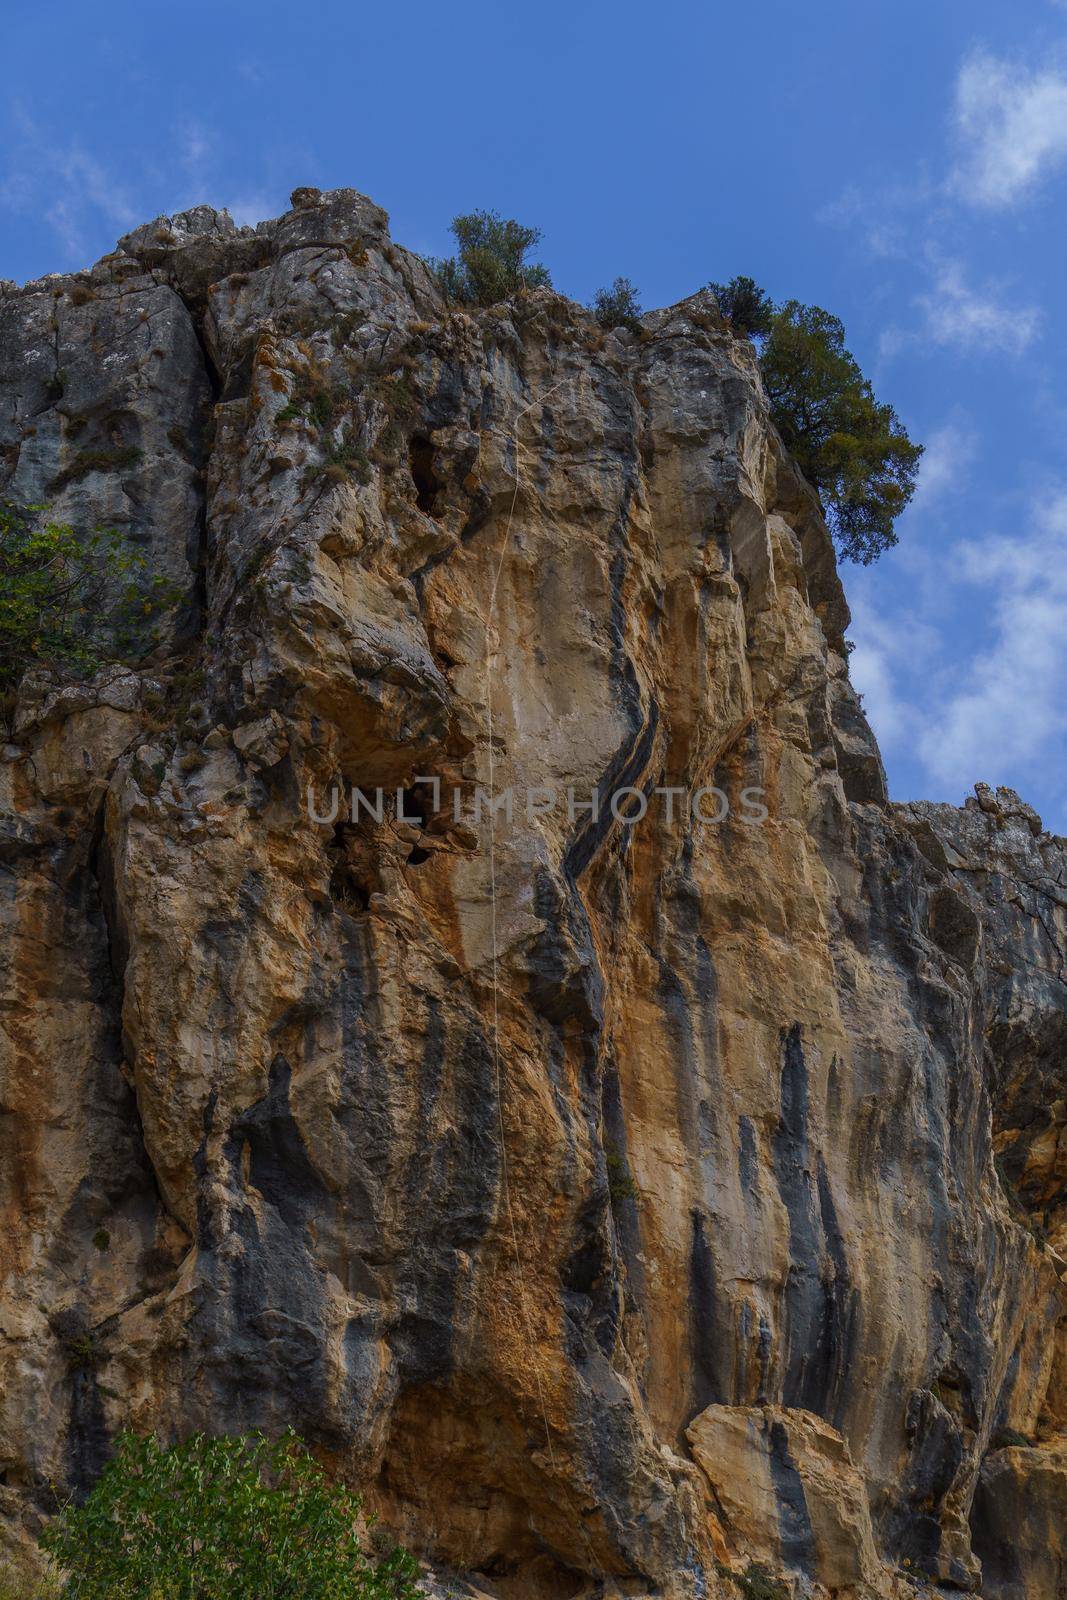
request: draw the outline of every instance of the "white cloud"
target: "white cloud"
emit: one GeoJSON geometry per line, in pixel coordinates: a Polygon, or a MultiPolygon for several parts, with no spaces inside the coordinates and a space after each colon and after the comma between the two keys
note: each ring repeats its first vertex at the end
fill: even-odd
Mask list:
{"type": "Polygon", "coordinates": [[[176,141],[176,148],[183,174],[174,192],[176,197],[166,208],[173,213],[206,203],[227,211],[238,225],[252,225],[285,209],[285,188],[279,184],[273,198],[268,189],[259,187],[239,191],[227,199],[223,179],[220,175],[223,164],[219,138],[213,130],[193,121],[183,126],[176,141]]]}
{"type": "Polygon", "coordinates": [[[990,646],[974,656],[956,676],[965,680],[927,720],[918,737],[918,751],[929,772],[941,782],[967,788],[977,780],[1005,782],[1014,771],[1041,776],[1041,769],[1062,756],[1067,730],[1067,703],[1061,689],[1067,678],[1067,492],[1061,492],[1038,511],[1030,528],[1013,538],[998,537],[967,541],[954,552],[962,579],[980,590],[994,631],[990,646]]]}
{"type": "Polygon", "coordinates": [[[275,216],[285,209],[285,201],[272,200],[263,193],[253,193],[248,195],[239,195],[227,201],[225,208],[238,226],[249,225],[253,226],[264,219],[275,216]]]}
{"type": "Polygon", "coordinates": [[[909,507],[909,518],[928,509],[932,503],[957,485],[962,475],[974,459],[977,451],[977,435],[964,421],[952,421],[929,434],[920,463],[917,487],[909,507]]]}
{"type": "Polygon", "coordinates": [[[864,710],[881,748],[887,752],[900,745],[914,719],[914,710],[897,691],[892,662],[888,652],[861,627],[861,636],[856,640],[849,662],[849,677],[863,699],[864,710]]]}
{"type": "Polygon", "coordinates": [[[913,606],[906,617],[891,614],[876,600],[877,584],[876,574],[858,574],[848,593],[852,620],[849,631],[853,646],[849,661],[849,677],[863,698],[864,710],[883,751],[887,753],[913,742],[919,725],[919,707],[909,699],[903,685],[912,673],[934,663],[941,645],[937,630],[920,618],[913,606]]]}
{"type": "Polygon", "coordinates": [[[163,153],[154,160],[147,153],[131,155],[121,178],[75,139],[57,142],[23,108],[16,105],[11,113],[15,136],[0,153],[0,208],[42,216],[52,227],[62,247],[56,266],[80,267],[132,227],[161,213],[175,213],[205,202],[228,210],[238,224],[254,224],[283,210],[292,174],[313,165],[312,158],[295,149],[268,163],[266,176],[250,180],[226,174],[226,151],[215,129],[190,119],[172,129],[163,153]]]}
{"type": "Polygon", "coordinates": [[[1050,782],[1067,755],[1067,703],[1061,689],[1067,678],[1067,486],[1050,491],[1014,532],[961,540],[946,548],[935,536],[936,520],[925,519],[929,539],[905,541],[893,558],[907,564],[907,574],[864,570],[850,589],[854,646],[849,670],[884,753],[890,760],[917,769],[910,781],[919,794],[961,798],[979,781],[1013,786],[1029,796],[1044,796],[1047,825],[1064,830],[1062,806],[1050,782]]]}
{"type": "Polygon", "coordinates": [[[986,53],[977,53],[965,60],[957,78],[953,122],[960,147],[960,159],[952,180],[956,193],[972,204],[993,208],[1008,206],[1030,195],[1039,183],[1067,161],[1067,74],[1049,66],[1030,71],[986,53]]]}
{"type": "Polygon", "coordinates": [[[832,226],[854,228],[861,232],[869,253],[876,258],[906,258],[910,253],[911,220],[917,207],[936,200],[937,191],[924,174],[910,185],[895,184],[865,186],[849,185],[836,200],[824,206],[817,214],[817,220],[832,226]]]}
{"type": "MultiPolygon", "coordinates": [[[[1036,67],[1018,65],[987,52],[974,52],[961,62],[954,87],[951,121],[956,150],[917,165],[912,177],[879,186],[853,184],[819,214],[822,221],[855,228],[863,237],[868,253],[876,259],[930,263],[930,286],[913,301],[924,317],[920,329],[893,323],[881,330],[879,356],[886,362],[921,342],[967,350],[1020,354],[1032,344],[1043,320],[1037,306],[1021,300],[1011,285],[979,282],[976,261],[961,245],[961,207],[1003,208],[1033,193],[1042,182],[1067,164],[1067,69],[1061,57],[1036,67]],[[953,239],[950,256],[943,241],[953,239]]],[[[1067,11],[1067,0],[1056,1],[1067,11]]]]}
{"type": "Polygon", "coordinates": [[[182,130],[180,146],[183,165],[192,172],[199,173],[213,152],[213,141],[208,133],[199,124],[193,123],[188,125],[182,130]]]}
{"type": "Polygon", "coordinates": [[[16,107],[13,118],[19,137],[8,149],[6,170],[0,185],[0,203],[16,211],[38,211],[48,220],[72,258],[83,254],[92,217],[101,216],[117,230],[125,231],[139,220],[135,206],[123,182],[75,140],[59,144],[47,137],[21,108],[16,107]]]}
{"type": "Polygon", "coordinates": [[[935,265],[934,283],[931,291],[918,297],[916,302],[925,312],[927,334],[938,343],[965,348],[977,347],[1019,353],[1029,345],[1038,329],[1041,315],[1035,307],[1015,304],[1002,297],[1004,290],[995,284],[977,290],[968,285],[962,265],[958,261],[944,260],[935,265]]]}
{"type": "Polygon", "coordinates": [[[161,175],[163,187],[170,191],[164,210],[173,214],[200,204],[211,204],[216,181],[215,174],[217,168],[216,139],[213,132],[194,120],[182,124],[175,132],[172,145],[173,165],[161,175]]]}
{"type": "Polygon", "coordinates": [[[907,334],[896,325],[891,325],[880,333],[878,348],[880,360],[891,360],[905,348],[909,342],[907,334]]]}

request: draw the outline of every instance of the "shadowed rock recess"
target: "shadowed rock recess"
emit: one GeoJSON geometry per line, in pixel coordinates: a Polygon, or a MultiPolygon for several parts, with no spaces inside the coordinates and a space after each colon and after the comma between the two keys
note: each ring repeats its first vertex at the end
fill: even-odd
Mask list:
{"type": "Polygon", "coordinates": [[[1012,1600],[1051,1600],[1067,1592],[1067,851],[1011,791],[980,789],[964,807],[889,804],[879,754],[846,671],[846,607],[820,509],[770,425],[753,355],[703,293],[612,334],[549,289],[486,310],[450,311],[424,262],[389,242],[386,214],[355,191],[298,191],[295,209],[252,230],[205,206],[137,229],[89,272],[0,287],[0,493],[81,527],[121,527],[185,596],[166,646],[138,670],[112,669],[71,690],[27,681],[0,770],[2,1289],[0,1336],[0,1507],[15,1538],[37,1531],[59,1485],[91,1485],[118,1430],[297,1428],[436,1572],[505,1596],[763,1596],[757,1562],[793,1593],[905,1597],[932,1584],[1012,1600]],[[726,820],[703,827],[651,791],[717,787],[731,799],[726,820]],[[579,806],[624,785],[652,797],[633,825],[579,806]],[[512,818],[467,804],[492,762],[494,788],[515,790],[512,818]],[[388,791],[381,815],[346,816],[350,786],[388,791]],[[741,802],[745,788],[764,790],[762,827],[741,802]]]}

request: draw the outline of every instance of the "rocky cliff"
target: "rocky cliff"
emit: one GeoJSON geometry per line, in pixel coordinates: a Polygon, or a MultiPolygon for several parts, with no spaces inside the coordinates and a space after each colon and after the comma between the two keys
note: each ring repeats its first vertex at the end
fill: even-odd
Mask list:
{"type": "Polygon", "coordinates": [[[844,600],[819,506],[776,440],[750,348],[701,294],[613,334],[547,289],[480,312],[449,311],[424,263],[391,243],[383,211],[348,190],[297,192],[291,212],[252,231],[205,207],[137,229],[89,272],[0,287],[0,495],[79,526],[120,528],[185,597],[153,658],[75,686],[24,682],[2,761],[0,1497],[12,1531],[36,1529],[58,1484],[91,1484],[117,1430],[297,1428],[435,1568],[505,1596],[764,1594],[765,1569],[791,1592],[899,1596],[933,1585],[1022,1600],[1067,1593],[1067,851],[1013,793],[982,790],[963,808],[888,803],[879,754],[847,675],[844,600]]]}

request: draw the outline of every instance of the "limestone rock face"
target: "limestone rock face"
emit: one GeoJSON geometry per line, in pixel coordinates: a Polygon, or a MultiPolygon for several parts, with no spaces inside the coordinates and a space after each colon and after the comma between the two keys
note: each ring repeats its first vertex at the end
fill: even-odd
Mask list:
{"type": "Polygon", "coordinates": [[[878,1593],[882,1584],[865,1485],[840,1434],[816,1415],[796,1408],[711,1405],[686,1430],[694,1456],[710,1482],[724,1556],[744,1571],[752,1564],[798,1572],[834,1592],[878,1593]]]}
{"type": "Polygon", "coordinates": [[[153,660],[70,688],[26,681],[0,763],[0,1205],[0,1497],[12,1531],[37,1529],[58,1483],[87,1488],[123,1425],[163,1433],[293,1425],[430,1561],[493,1593],[735,1594],[755,1563],[792,1591],[894,1595],[929,1581],[1016,1600],[1049,1600],[1066,1409],[1067,853],[1014,794],[981,789],[967,807],[889,806],[878,752],[846,673],[844,600],[820,509],[774,435],[753,357],[703,294],[607,335],[579,307],[544,289],[481,312],[450,311],[423,262],[390,243],[384,212],[354,191],[304,191],[288,215],[252,231],[205,207],[137,229],[89,273],[0,290],[0,494],[126,528],[187,598],[153,660]]]}
{"type": "Polygon", "coordinates": [[[1017,1600],[1036,1594],[1057,1596],[1067,1592],[1067,1446],[1042,1449],[1006,1448],[991,1453],[983,1464],[974,1509],[976,1549],[980,1555],[988,1591],[1017,1600]]]}

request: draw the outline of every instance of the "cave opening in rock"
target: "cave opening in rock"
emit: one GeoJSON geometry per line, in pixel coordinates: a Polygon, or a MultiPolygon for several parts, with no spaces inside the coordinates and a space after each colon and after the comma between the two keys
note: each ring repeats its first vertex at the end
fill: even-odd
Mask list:
{"type": "Polygon", "coordinates": [[[409,454],[411,476],[416,490],[416,502],[419,509],[428,515],[436,516],[438,496],[442,486],[435,470],[435,460],[436,452],[430,440],[423,435],[417,435],[410,441],[409,454]]]}

